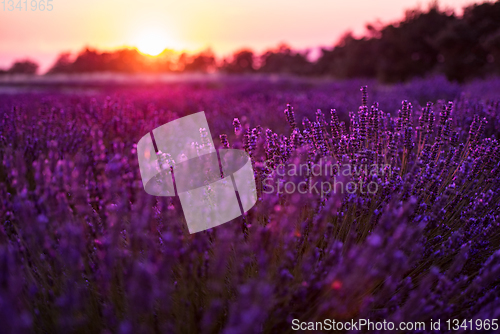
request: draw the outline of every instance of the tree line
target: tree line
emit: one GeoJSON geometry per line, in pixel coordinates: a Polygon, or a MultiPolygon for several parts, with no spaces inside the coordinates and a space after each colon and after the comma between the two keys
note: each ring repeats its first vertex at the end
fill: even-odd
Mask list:
{"type": "MultiPolygon", "coordinates": [[[[459,16],[452,11],[440,9],[436,2],[426,10],[414,9],[406,11],[404,19],[399,22],[385,25],[377,24],[366,24],[367,32],[363,37],[356,38],[351,32],[346,32],[332,48],[322,48],[318,59],[311,61],[307,52],[295,50],[284,44],[258,55],[250,49],[238,50],[230,58],[219,59],[209,50],[194,54],[183,53],[179,55],[172,50],[165,50],[161,55],[154,57],[144,55],[135,49],[125,49],[109,52],[101,52],[87,47],[73,59],[69,53],[61,54],[48,73],[118,72],[133,73],[196,72],[218,72],[231,74],[252,73],[266,73],[289,74],[305,76],[329,76],[341,79],[358,77],[369,78],[376,78],[383,82],[393,82],[404,81],[414,77],[436,74],[443,74],[450,80],[461,82],[473,78],[500,74],[500,0],[472,5],[465,8],[463,15],[459,16]]],[[[30,61],[23,61],[15,64],[3,73],[36,73],[36,64],[30,61]]]]}

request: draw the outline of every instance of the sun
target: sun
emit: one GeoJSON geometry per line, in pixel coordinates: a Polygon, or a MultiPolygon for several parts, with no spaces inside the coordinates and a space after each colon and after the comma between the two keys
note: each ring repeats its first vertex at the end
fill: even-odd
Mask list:
{"type": "Polygon", "coordinates": [[[148,55],[155,56],[159,55],[163,51],[169,46],[168,39],[165,33],[160,30],[152,29],[147,29],[138,34],[135,39],[134,44],[140,52],[148,55]]]}

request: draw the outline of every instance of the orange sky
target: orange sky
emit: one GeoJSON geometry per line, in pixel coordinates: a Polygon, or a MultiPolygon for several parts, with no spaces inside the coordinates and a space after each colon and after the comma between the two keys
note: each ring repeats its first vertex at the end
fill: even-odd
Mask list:
{"type": "MultiPolygon", "coordinates": [[[[16,9],[9,11],[8,0],[6,0],[6,10],[0,2],[0,68],[6,68],[16,59],[28,57],[40,63],[44,72],[52,64],[61,51],[79,51],[86,45],[104,49],[110,49],[126,45],[132,46],[141,45],[143,49],[154,48],[150,40],[158,39],[165,48],[183,49],[195,52],[210,46],[217,55],[229,55],[233,51],[242,47],[250,47],[259,52],[276,45],[280,42],[285,42],[297,49],[333,45],[346,30],[352,30],[357,34],[363,34],[365,24],[379,19],[385,23],[394,21],[403,17],[404,10],[420,5],[426,9],[428,1],[406,0],[176,0],[52,0],[53,11],[31,11],[28,3],[28,11],[16,9]]],[[[473,3],[473,0],[439,0],[440,6],[454,8],[459,14],[463,5],[473,3]]]]}

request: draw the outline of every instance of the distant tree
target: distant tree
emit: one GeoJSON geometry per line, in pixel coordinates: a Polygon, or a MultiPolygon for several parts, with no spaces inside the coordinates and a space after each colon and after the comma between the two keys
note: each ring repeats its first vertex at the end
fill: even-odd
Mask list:
{"type": "Polygon", "coordinates": [[[357,38],[348,33],[331,49],[323,49],[321,56],[314,65],[314,73],[321,75],[326,74],[341,78],[360,77],[375,77],[385,82],[404,81],[416,76],[422,76],[432,73],[443,73],[451,80],[461,81],[491,73],[500,73],[500,2],[477,4],[465,8],[463,17],[458,17],[450,10],[440,10],[436,2],[431,5],[427,11],[416,9],[406,11],[405,17],[402,21],[384,26],[377,24],[367,24],[367,37],[357,38]]]}
{"type": "Polygon", "coordinates": [[[491,74],[495,74],[500,75],[500,29],[486,36],[482,42],[481,45],[484,49],[486,53],[486,60],[487,64],[485,66],[485,72],[491,74]]]}
{"type": "Polygon", "coordinates": [[[27,60],[16,61],[7,72],[13,74],[25,74],[32,75],[36,74],[39,66],[38,64],[32,61],[27,59],[27,60]]]}
{"type": "Polygon", "coordinates": [[[101,54],[93,49],[87,48],[79,53],[72,66],[74,72],[103,72],[109,70],[107,63],[109,60],[109,53],[105,53],[101,54]]]}
{"type": "Polygon", "coordinates": [[[105,71],[127,73],[153,72],[152,63],[146,61],[147,57],[139,53],[138,49],[122,49],[112,52],[106,52],[101,54],[100,57],[101,66],[105,67],[105,71]]]}
{"type": "Polygon", "coordinates": [[[322,55],[315,64],[315,74],[329,74],[339,78],[360,77],[376,77],[382,81],[389,82],[403,81],[415,76],[422,76],[432,71],[437,64],[439,52],[434,42],[437,36],[452,22],[456,20],[455,15],[446,11],[440,11],[437,5],[432,5],[427,12],[417,9],[407,11],[403,21],[383,26],[379,23],[373,24],[367,24],[368,37],[356,38],[351,33],[347,32],[332,50],[322,49],[322,55]]]}
{"type": "Polygon", "coordinates": [[[226,73],[251,73],[255,72],[254,63],[254,52],[248,49],[244,49],[239,51],[238,51],[233,54],[232,60],[225,59],[220,69],[222,71],[226,73]]]}
{"type": "Polygon", "coordinates": [[[285,73],[301,75],[306,75],[311,73],[312,65],[307,58],[307,52],[301,53],[293,51],[287,44],[281,44],[274,50],[269,50],[260,56],[260,63],[261,65],[258,71],[264,73],[285,73]]]}
{"type": "Polygon", "coordinates": [[[357,40],[350,31],[342,36],[336,47],[331,50],[325,49],[321,50],[322,54],[314,65],[314,73],[320,75],[330,75],[339,78],[364,77],[372,77],[376,76],[376,69],[377,55],[375,49],[376,40],[363,38],[357,40]]]}
{"type": "Polygon", "coordinates": [[[381,36],[377,41],[374,52],[379,58],[376,65],[376,76],[383,81],[393,82],[398,81],[404,81],[416,76],[423,76],[433,70],[437,64],[439,52],[433,41],[442,31],[446,27],[457,20],[453,13],[445,11],[440,11],[436,4],[430,8],[428,12],[423,12],[419,9],[406,12],[405,19],[396,26],[390,25],[382,29],[381,36]]]}
{"type": "Polygon", "coordinates": [[[186,56],[183,57],[184,63],[184,72],[200,72],[204,73],[211,72],[215,70],[215,65],[216,61],[215,56],[211,50],[206,50],[188,58],[190,59],[188,61],[186,56]]]}
{"type": "Polygon", "coordinates": [[[463,81],[471,78],[500,72],[500,68],[498,60],[500,48],[500,2],[492,3],[475,4],[465,8],[463,17],[452,22],[443,29],[434,40],[434,46],[439,52],[441,60],[437,70],[444,73],[451,80],[463,81]]]}
{"type": "Polygon", "coordinates": [[[478,39],[477,32],[472,29],[467,22],[461,20],[452,23],[443,30],[439,34],[434,40],[434,44],[439,53],[440,64],[438,66],[438,70],[446,75],[450,80],[463,81],[468,78],[478,75],[482,67],[486,61],[486,56],[485,52],[478,43],[478,39]]]}
{"type": "Polygon", "coordinates": [[[63,53],[61,54],[60,54],[54,65],[50,68],[47,74],[62,73],[68,73],[72,72],[72,67],[71,54],[69,53],[63,53]]]}

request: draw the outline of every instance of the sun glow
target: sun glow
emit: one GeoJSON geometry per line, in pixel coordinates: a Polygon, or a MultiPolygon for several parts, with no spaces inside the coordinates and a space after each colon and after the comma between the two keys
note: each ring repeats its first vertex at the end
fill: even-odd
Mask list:
{"type": "Polygon", "coordinates": [[[153,56],[157,56],[158,55],[172,44],[169,40],[164,32],[159,29],[149,29],[143,31],[134,39],[133,43],[141,53],[153,56]]]}

